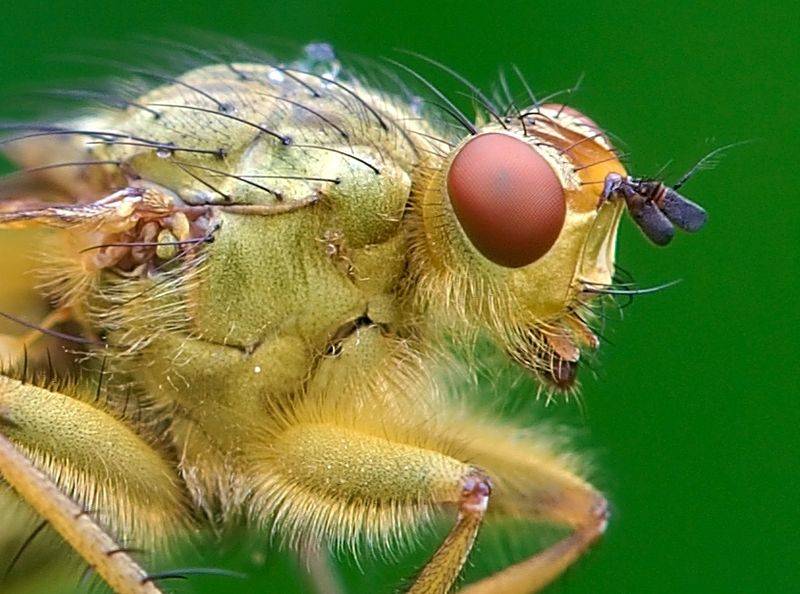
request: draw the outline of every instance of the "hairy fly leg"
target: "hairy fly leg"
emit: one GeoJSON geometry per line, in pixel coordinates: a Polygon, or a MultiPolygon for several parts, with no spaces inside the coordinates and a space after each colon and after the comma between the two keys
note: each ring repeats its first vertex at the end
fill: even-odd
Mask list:
{"type": "Polygon", "coordinates": [[[487,511],[572,527],[575,532],[543,552],[462,590],[474,594],[526,594],[544,588],[578,558],[604,532],[608,512],[604,498],[569,469],[567,464],[534,440],[515,442],[507,437],[510,427],[464,426],[453,428],[465,441],[454,447],[455,442],[444,438],[441,450],[415,445],[422,441],[435,442],[437,431],[420,438],[432,425],[420,423],[419,433],[389,439],[379,432],[321,420],[290,426],[259,453],[253,472],[259,476],[253,513],[287,538],[311,542],[331,541],[346,548],[362,537],[373,547],[383,547],[424,522],[436,508],[455,507],[457,515],[453,529],[417,577],[409,593],[445,593],[451,590],[468,556],[487,511]],[[497,505],[489,495],[495,490],[497,505]]]}
{"type": "Polygon", "coordinates": [[[157,594],[162,591],[149,580],[145,572],[115,540],[110,536],[79,506],[63,492],[4,436],[0,434],[0,473],[18,494],[22,497],[59,532],[62,536],[118,594],[157,594]]]}
{"type": "Polygon", "coordinates": [[[362,537],[376,547],[384,547],[401,532],[423,524],[437,507],[448,505],[457,507],[458,517],[450,535],[421,572],[409,592],[417,593],[447,593],[455,581],[471,549],[485,512],[491,487],[489,479],[478,469],[442,453],[330,423],[308,423],[289,427],[259,455],[254,470],[260,472],[253,513],[268,522],[272,519],[278,531],[299,546],[311,542],[329,540],[340,546],[349,546],[362,537]]]}
{"type": "Polygon", "coordinates": [[[431,513],[443,508],[455,510],[455,522],[447,537],[415,579],[409,593],[445,593],[453,588],[487,513],[570,527],[574,533],[540,554],[466,588],[468,592],[507,594],[535,592],[551,582],[603,533],[607,517],[606,500],[581,477],[572,457],[561,455],[544,432],[523,432],[506,424],[481,419],[450,403],[425,368],[424,357],[406,342],[374,325],[355,329],[318,368],[306,400],[285,416],[285,426],[254,447],[248,474],[255,478],[252,514],[291,545],[302,550],[310,543],[330,542],[334,547],[349,550],[361,541],[371,550],[380,550],[402,541],[430,519],[431,513]]]}
{"type": "Polygon", "coordinates": [[[45,520],[117,591],[125,593],[158,592],[157,588],[145,580],[147,576],[125,551],[123,543],[133,542],[146,548],[161,542],[180,531],[184,518],[183,492],[175,473],[161,454],[124,421],[95,405],[63,394],[0,376],[0,474],[20,496],[45,520]]]}
{"type": "MultiPolygon", "coordinates": [[[[581,556],[605,531],[609,517],[608,504],[603,496],[578,475],[573,458],[557,454],[546,434],[539,435],[534,431],[525,431],[498,421],[494,425],[487,421],[473,422],[465,419],[462,423],[455,422],[449,431],[460,436],[453,440],[461,443],[463,456],[486,469],[495,485],[492,511],[500,515],[572,528],[572,533],[543,551],[460,590],[463,594],[531,594],[548,585],[581,556]]],[[[444,418],[456,419],[459,413],[453,410],[451,414],[443,414],[444,418]]]]}

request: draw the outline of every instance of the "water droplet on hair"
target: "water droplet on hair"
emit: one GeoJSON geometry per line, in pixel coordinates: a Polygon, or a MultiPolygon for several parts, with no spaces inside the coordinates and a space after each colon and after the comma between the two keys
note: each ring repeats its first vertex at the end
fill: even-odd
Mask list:
{"type": "Polygon", "coordinates": [[[424,99],[420,96],[415,95],[410,98],[410,105],[412,112],[415,116],[421,116],[424,106],[424,99]]]}
{"type": "Polygon", "coordinates": [[[331,44],[327,43],[312,43],[305,46],[303,50],[304,57],[297,63],[302,69],[322,76],[331,79],[335,79],[339,76],[341,69],[341,65],[331,44]]]}

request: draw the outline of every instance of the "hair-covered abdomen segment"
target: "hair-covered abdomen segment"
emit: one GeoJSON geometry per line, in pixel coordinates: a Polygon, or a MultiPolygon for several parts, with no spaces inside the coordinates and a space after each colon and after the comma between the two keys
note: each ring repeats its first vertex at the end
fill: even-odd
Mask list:
{"type": "Polygon", "coordinates": [[[566,205],[563,188],[557,176],[546,160],[529,144],[521,139],[501,133],[486,133],[474,137],[466,143],[455,157],[447,174],[447,191],[453,210],[469,240],[482,255],[496,264],[511,268],[526,266],[539,259],[548,252],[557,239],[565,221],[566,205]]]}

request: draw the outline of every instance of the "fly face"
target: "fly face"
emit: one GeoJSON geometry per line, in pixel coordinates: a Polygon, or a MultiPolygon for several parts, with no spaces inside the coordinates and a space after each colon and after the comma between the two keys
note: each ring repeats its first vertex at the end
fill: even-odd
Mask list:
{"type": "Polygon", "coordinates": [[[435,176],[422,205],[428,239],[445,253],[439,264],[462,278],[463,295],[450,299],[449,304],[467,326],[485,328],[515,361],[557,390],[568,391],[575,385],[582,350],[595,350],[600,342],[590,328],[596,287],[607,287],[613,283],[616,234],[624,206],[655,243],[663,245],[672,237],[673,224],[688,231],[698,230],[706,218],[703,210],[663,184],[629,177],[604,131],[595,122],[573,108],[548,104],[529,108],[514,117],[486,125],[456,146],[445,161],[440,175],[435,176]]]}

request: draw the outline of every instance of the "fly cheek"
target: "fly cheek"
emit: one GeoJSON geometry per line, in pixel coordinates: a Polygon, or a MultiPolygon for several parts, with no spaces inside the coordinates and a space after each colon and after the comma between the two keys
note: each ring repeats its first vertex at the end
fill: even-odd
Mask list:
{"type": "Polygon", "coordinates": [[[509,268],[518,268],[531,264],[546,254],[557,240],[565,221],[566,203],[564,191],[559,179],[549,164],[533,147],[523,140],[502,133],[484,133],[468,141],[454,158],[447,174],[447,191],[454,213],[471,243],[485,257],[496,264],[509,268]]]}

